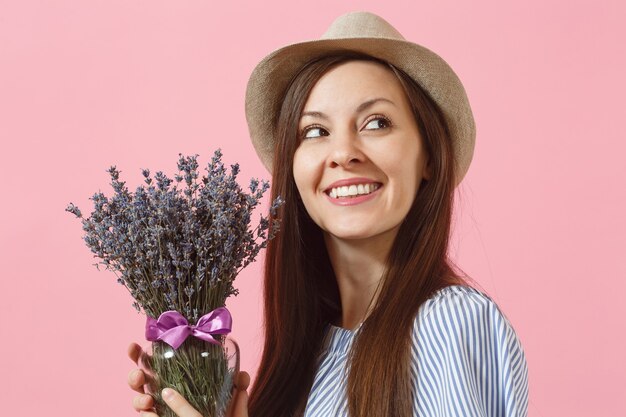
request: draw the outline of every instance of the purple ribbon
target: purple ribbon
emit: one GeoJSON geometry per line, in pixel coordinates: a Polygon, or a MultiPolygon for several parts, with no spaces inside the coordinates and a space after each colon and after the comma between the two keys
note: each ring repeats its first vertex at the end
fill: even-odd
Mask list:
{"type": "Polygon", "coordinates": [[[147,318],[146,327],[146,339],[149,341],[163,341],[175,349],[177,349],[190,335],[213,344],[221,344],[212,335],[223,335],[231,332],[232,318],[229,311],[225,307],[220,307],[201,317],[198,321],[196,325],[190,325],[183,315],[176,311],[168,311],[161,314],[157,320],[150,317],[147,318]]]}

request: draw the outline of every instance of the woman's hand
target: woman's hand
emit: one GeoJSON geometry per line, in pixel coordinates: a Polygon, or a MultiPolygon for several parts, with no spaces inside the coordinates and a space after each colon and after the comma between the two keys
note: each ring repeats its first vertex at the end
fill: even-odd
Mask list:
{"type": "MultiPolygon", "coordinates": [[[[135,369],[129,373],[128,382],[130,387],[140,394],[133,399],[133,407],[145,417],[159,417],[154,411],[154,405],[152,397],[144,392],[144,384],[150,384],[149,376],[144,373],[141,369],[135,369]]],[[[248,411],[247,407],[248,397],[247,391],[250,381],[249,375],[245,372],[240,372],[235,378],[235,388],[233,388],[233,395],[226,415],[229,417],[248,417],[248,411]]],[[[202,417],[200,413],[189,404],[184,397],[172,389],[166,387],[161,394],[167,405],[180,417],[202,417]]],[[[129,357],[138,365],[141,358],[146,354],[138,344],[133,343],[129,346],[128,353],[129,357]]]]}

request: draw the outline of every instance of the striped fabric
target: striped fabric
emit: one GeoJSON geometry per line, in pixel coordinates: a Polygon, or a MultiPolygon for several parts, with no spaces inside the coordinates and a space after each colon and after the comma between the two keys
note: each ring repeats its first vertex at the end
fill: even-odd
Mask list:
{"type": "MultiPolygon", "coordinates": [[[[422,305],[415,321],[413,332],[412,375],[415,382],[413,394],[414,399],[413,416],[428,417],[483,417],[526,416],[528,401],[528,370],[523,349],[511,325],[494,302],[486,295],[471,287],[456,285],[441,289],[422,305]]],[[[308,400],[304,417],[348,417],[345,384],[347,356],[358,328],[352,331],[329,325],[327,329],[317,372],[308,400]]]]}

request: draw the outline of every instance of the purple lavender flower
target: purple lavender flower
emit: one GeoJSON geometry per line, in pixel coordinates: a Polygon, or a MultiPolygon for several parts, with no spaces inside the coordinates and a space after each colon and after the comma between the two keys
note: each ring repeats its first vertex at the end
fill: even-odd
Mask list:
{"type": "Polygon", "coordinates": [[[138,186],[134,193],[129,191],[115,166],[108,169],[114,194],[109,198],[99,191],[93,195],[94,211],[85,219],[78,207],[71,203],[64,209],[81,219],[85,235],[83,239],[101,265],[116,274],[118,282],[127,288],[135,300],[133,306],[152,317],[158,317],[163,311],[176,310],[195,320],[202,314],[224,305],[226,297],[238,294],[232,283],[238,272],[253,261],[259,252],[279,230],[278,208],[284,203],[279,197],[271,204],[269,217],[261,215],[257,225],[252,227],[252,212],[270,186],[268,182],[251,179],[248,193],[243,191],[236,180],[240,171],[238,163],[230,166],[230,174],[221,161],[222,153],[218,148],[205,169],[208,175],[199,177],[197,155],[189,156],[179,154],[178,171],[173,180],[158,170],[152,178],[149,169],[141,169],[145,185],[138,186]]]}

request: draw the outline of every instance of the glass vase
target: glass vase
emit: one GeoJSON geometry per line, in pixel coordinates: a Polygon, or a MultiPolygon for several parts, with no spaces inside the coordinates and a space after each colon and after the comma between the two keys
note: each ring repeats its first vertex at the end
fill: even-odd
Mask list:
{"type": "Polygon", "coordinates": [[[176,350],[162,341],[153,342],[147,351],[148,355],[142,357],[141,366],[148,377],[145,391],[153,397],[155,410],[160,417],[177,417],[175,413],[167,406],[161,396],[161,391],[167,387],[175,389],[204,417],[224,417],[231,398],[234,378],[239,371],[239,349],[237,343],[229,337],[221,336],[217,338],[220,344],[213,344],[191,336],[176,350]]]}

